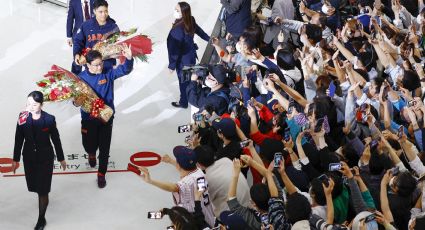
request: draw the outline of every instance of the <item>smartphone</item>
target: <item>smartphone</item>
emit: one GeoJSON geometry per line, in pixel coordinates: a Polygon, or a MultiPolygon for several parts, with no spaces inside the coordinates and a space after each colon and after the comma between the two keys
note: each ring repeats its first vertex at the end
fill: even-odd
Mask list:
{"type": "Polygon", "coordinates": [[[261,222],[264,227],[266,227],[263,229],[271,229],[267,226],[269,226],[269,219],[267,215],[262,215],[261,218],[261,222]]]}
{"type": "Polygon", "coordinates": [[[191,125],[180,125],[182,126],[178,126],[178,133],[190,132],[191,130],[191,125]]]}
{"type": "Polygon", "coordinates": [[[245,140],[240,142],[240,147],[243,148],[247,147],[249,144],[249,139],[245,140]]]}
{"type": "Polygon", "coordinates": [[[395,91],[399,91],[399,86],[398,85],[394,85],[393,87],[392,85],[392,89],[395,91]]]}
{"type": "Polygon", "coordinates": [[[276,154],[275,152],[274,159],[274,168],[279,168],[281,163],[283,160],[283,158],[282,153],[278,152],[276,154]]]}
{"type": "Polygon", "coordinates": [[[336,88],[335,83],[334,85],[334,81],[331,81],[328,90],[329,88],[329,97],[333,98],[335,94],[336,88]]]}
{"type": "Polygon", "coordinates": [[[330,163],[329,166],[329,171],[338,171],[342,168],[342,164],[340,163],[330,163]]]}
{"type": "Polygon", "coordinates": [[[198,191],[205,191],[206,187],[205,178],[203,177],[201,177],[197,179],[197,183],[198,191]]]}
{"type": "Polygon", "coordinates": [[[371,149],[376,147],[378,144],[379,143],[378,140],[372,140],[370,143],[370,147],[371,149]]]}
{"type": "Polygon", "coordinates": [[[397,136],[400,138],[402,138],[404,131],[404,126],[402,125],[400,125],[398,129],[397,136]]]}
{"type": "Polygon", "coordinates": [[[294,108],[295,107],[292,106],[288,107],[287,113],[290,114],[292,114],[292,112],[294,108]]]}
{"type": "Polygon", "coordinates": [[[414,100],[412,100],[407,103],[407,107],[414,107],[416,105],[416,101],[414,100]]]}
{"type": "Polygon", "coordinates": [[[161,211],[149,211],[148,214],[148,219],[162,219],[163,215],[161,211]]]}
{"type": "Polygon", "coordinates": [[[302,126],[301,129],[302,132],[307,131],[310,129],[310,125],[308,122],[302,126]]]}
{"type": "Polygon", "coordinates": [[[287,142],[291,140],[291,136],[289,132],[285,132],[284,135],[284,141],[287,142]]]}
{"type": "Polygon", "coordinates": [[[399,173],[400,172],[398,167],[396,166],[392,168],[391,171],[391,175],[394,176],[398,175],[399,173]]]}
{"type": "Polygon", "coordinates": [[[141,171],[134,165],[130,163],[128,163],[128,165],[127,170],[132,172],[138,175],[141,175],[141,171]]]}
{"type": "Polygon", "coordinates": [[[253,108],[254,108],[254,104],[252,100],[248,100],[248,105],[253,108]]]}
{"type": "Polygon", "coordinates": [[[196,122],[200,122],[204,119],[204,115],[200,113],[197,113],[193,114],[193,120],[196,122]]]}
{"type": "Polygon", "coordinates": [[[326,187],[330,186],[329,185],[329,179],[327,175],[325,174],[323,174],[318,177],[318,178],[321,182],[325,184],[326,187]]]}
{"type": "Polygon", "coordinates": [[[366,217],[365,218],[365,223],[371,222],[372,221],[376,219],[376,218],[375,214],[372,214],[366,217]]]}
{"type": "Polygon", "coordinates": [[[165,229],[170,230],[175,230],[174,226],[169,226],[165,229]]]}

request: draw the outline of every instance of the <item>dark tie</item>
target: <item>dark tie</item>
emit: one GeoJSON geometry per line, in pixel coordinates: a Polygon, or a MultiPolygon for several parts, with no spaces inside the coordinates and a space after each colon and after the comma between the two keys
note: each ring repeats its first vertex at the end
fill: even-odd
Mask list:
{"type": "Polygon", "coordinates": [[[84,1],[84,12],[85,20],[89,20],[90,19],[90,15],[89,11],[88,2],[86,1],[84,1]]]}

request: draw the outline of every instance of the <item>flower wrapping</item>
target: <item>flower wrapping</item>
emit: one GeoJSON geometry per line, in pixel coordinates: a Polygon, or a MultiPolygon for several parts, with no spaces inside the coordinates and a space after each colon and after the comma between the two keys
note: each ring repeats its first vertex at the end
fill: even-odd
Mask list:
{"type": "MultiPolygon", "coordinates": [[[[112,34],[106,34],[102,37],[105,39],[97,43],[92,49],[98,51],[102,54],[103,60],[111,58],[118,58],[122,64],[126,58],[122,55],[123,46],[121,45],[123,44],[130,46],[132,53],[133,57],[143,62],[147,62],[147,54],[152,54],[152,46],[153,44],[150,38],[146,35],[140,34],[136,35],[137,29],[133,28],[127,31],[116,32],[112,34]]],[[[86,59],[85,57],[88,51],[92,50],[87,48],[82,51],[79,61],[82,64],[86,64],[86,59]]]]}
{"type": "Polygon", "coordinates": [[[53,65],[48,73],[44,75],[44,78],[36,83],[40,89],[44,96],[44,101],[57,102],[68,100],[74,97],[74,101],[81,101],[81,109],[89,114],[93,117],[97,118],[107,123],[113,114],[112,108],[105,104],[103,100],[97,96],[90,86],[69,71],[56,65],[53,65]]]}

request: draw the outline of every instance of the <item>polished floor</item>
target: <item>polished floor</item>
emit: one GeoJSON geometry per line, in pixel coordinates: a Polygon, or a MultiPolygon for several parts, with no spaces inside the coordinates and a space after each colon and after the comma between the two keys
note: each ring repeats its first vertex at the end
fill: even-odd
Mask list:
{"type": "MultiPolygon", "coordinates": [[[[32,229],[37,219],[38,211],[36,194],[27,191],[22,167],[18,169],[17,176],[11,177],[11,173],[1,173],[7,165],[5,163],[12,155],[17,116],[24,108],[27,94],[37,88],[35,84],[51,66],[55,64],[69,69],[72,61],[72,50],[66,43],[66,26],[67,9],[47,2],[36,4],[34,0],[0,0],[0,26],[1,30],[0,43],[0,127],[0,230],[32,229]]],[[[173,11],[177,0],[109,0],[109,11],[111,16],[123,30],[136,26],[144,33],[150,35],[155,44],[153,54],[149,56],[149,63],[137,63],[133,71],[130,75],[115,81],[115,99],[116,111],[111,148],[110,169],[118,171],[126,169],[126,164],[134,153],[144,151],[152,151],[161,155],[172,154],[173,146],[183,144],[185,134],[177,134],[177,126],[189,123],[191,111],[172,108],[170,103],[178,98],[178,83],[175,74],[170,74],[167,68],[166,38],[173,19],[173,11]]],[[[54,175],[49,207],[47,211],[47,230],[88,229],[163,229],[171,223],[167,216],[162,220],[147,220],[147,212],[173,206],[171,194],[146,184],[134,174],[127,172],[116,172],[107,174],[107,188],[100,190],[96,184],[96,173],[78,174],[54,175]]],[[[55,116],[69,167],[66,172],[93,172],[86,164],[81,143],[79,110],[70,102],[46,104],[43,109],[55,116]]],[[[186,0],[192,7],[192,13],[201,27],[210,35],[220,8],[220,1],[186,0]]],[[[173,167],[169,165],[159,164],[150,168],[152,177],[172,182],[178,180],[178,175],[173,167]]],[[[202,39],[195,38],[200,48],[197,56],[201,56],[206,44],[202,39]]],[[[61,172],[58,164],[54,172],[61,172]]]]}

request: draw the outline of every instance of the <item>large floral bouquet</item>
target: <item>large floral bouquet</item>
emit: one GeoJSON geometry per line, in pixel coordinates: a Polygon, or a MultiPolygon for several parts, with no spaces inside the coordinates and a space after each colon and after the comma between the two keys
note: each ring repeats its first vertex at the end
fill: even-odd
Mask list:
{"type": "MultiPolygon", "coordinates": [[[[101,53],[104,60],[108,59],[113,57],[114,58],[118,57],[122,63],[124,61],[125,57],[121,55],[123,48],[122,44],[128,45],[131,49],[133,57],[143,62],[147,62],[147,54],[151,54],[152,50],[152,42],[150,38],[146,35],[136,34],[138,28],[132,28],[127,31],[113,32],[103,35],[104,39],[96,44],[92,49],[98,51],[101,53]]],[[[91,49],[87,48],[82,51],[80,56],[79,63],[82,64],[86,64],[86,60],[85,56],[91,49]]]]}
{"type": "Polygon", "coordinates": [[[37,82],[36,84],[40,87],[40,91],[43,93],[45,101],[57,102],[67,100],[73,98],[78,98],[78,100],[82,102],[81,105],[82,110],[90,114],[91,117],[97,118],[107,123],[113,114],[112,108],[105,104],[103,100],[97,96],[95,92],[87,84],[72,73],[58,66],[53,65],[48,73],[44,75],[44,79],[37,82]]]}

